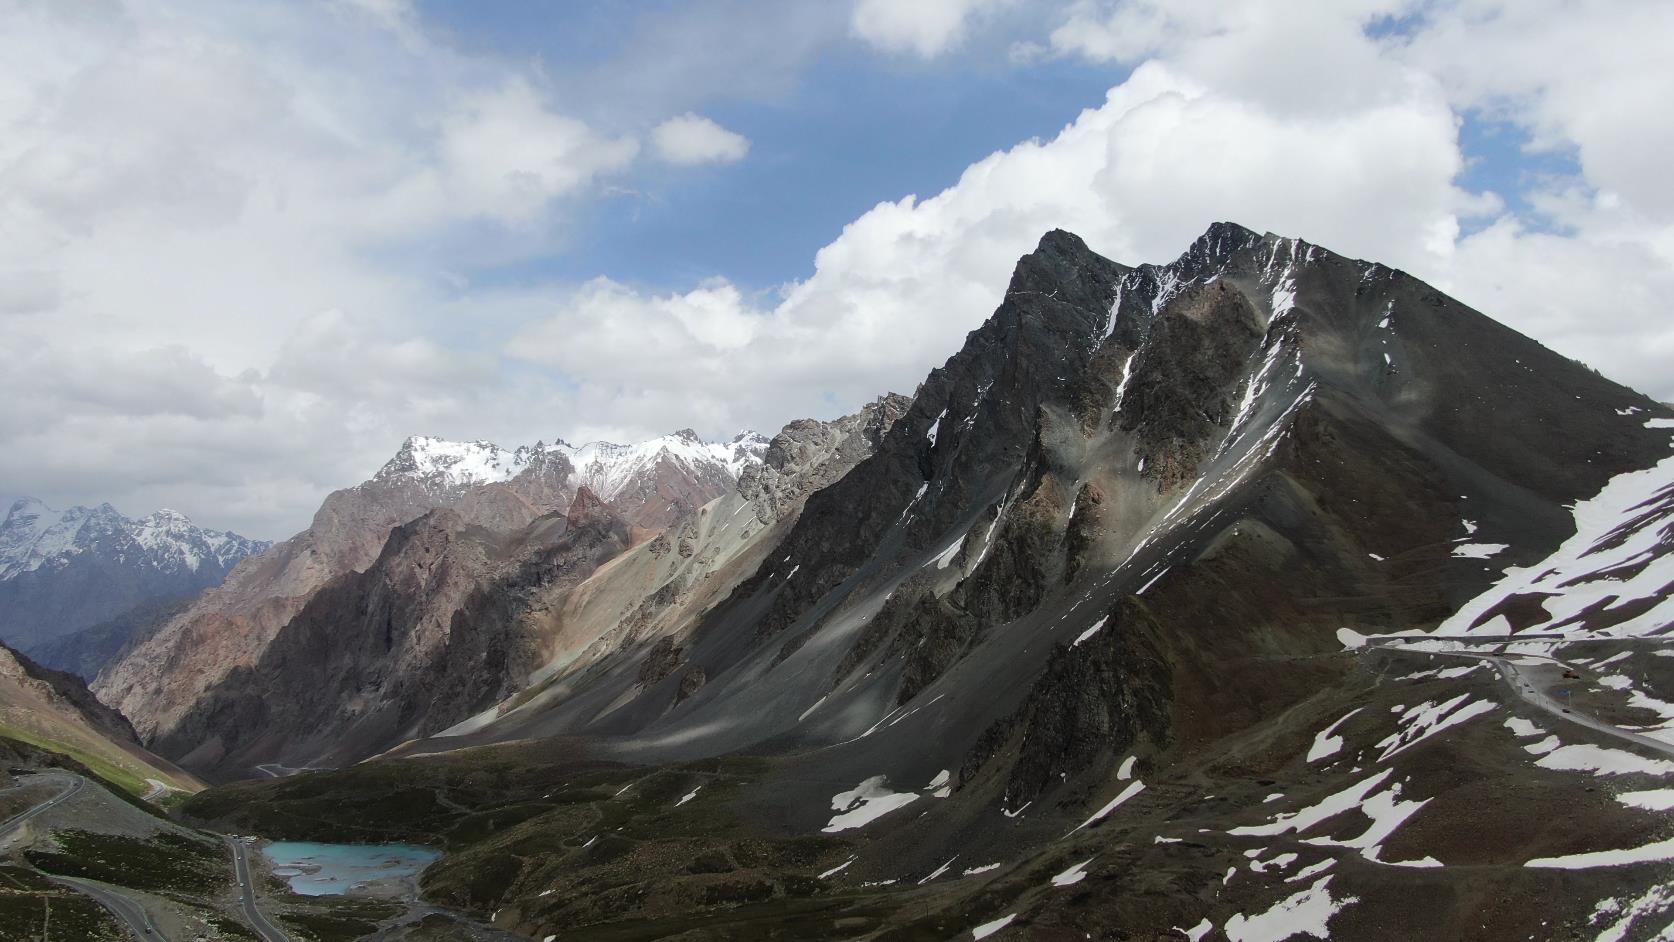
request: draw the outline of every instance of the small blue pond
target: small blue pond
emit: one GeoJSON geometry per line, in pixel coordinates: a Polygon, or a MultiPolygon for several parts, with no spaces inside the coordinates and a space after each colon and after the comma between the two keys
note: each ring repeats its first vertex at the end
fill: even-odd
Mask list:
{"type": "Polygon", "coordinates": [[[276,842],[264,846],[263,853],[272,866],[275,875],[287,880],[294,892],[306,896],[340,895],[359,885],[378,880],[401,880],[414,877],[440,856],[439,852],[422,846],[406,844],[340,844],[305,842],[276,842]]]}

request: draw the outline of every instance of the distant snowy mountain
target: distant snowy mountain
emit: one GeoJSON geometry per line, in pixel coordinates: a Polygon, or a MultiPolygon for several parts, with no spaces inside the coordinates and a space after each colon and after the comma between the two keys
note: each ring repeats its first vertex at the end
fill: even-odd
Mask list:
{"type": "Polygon", "coordinates": [[[689,429],[635,444],[543,442],[508,449],[487,441],[462,442],[423,436],[410,437],[371,479],[328,495],[307,530],[238,568],[217,591],[207,593],[105,669],[93,685],[104,699],[122,709],[145,735],[172,722],[197,696],[237,667],[255,662],[275,635],[333,578],[374,568],[394,530],[445,510],[460,524],[508,535],[546,518],[559,534],[567,524],[562,516],[583,488],[594,493],[633,534],[668,528],[716,498],[736,491],[740,476],[763,462],[770,440],[754,432],[744,432],[723,443],[707,443],[689,429]]]}
{"type": "Polygon", "coordinates": [[[57,511],[32,497],[15,500],[0,527],[0,638],[26,647],[79,630],[151,600],[188,595],[219,583],[238,561],[271,545],[229,532],[199,527],[178,511],[164,509],[137,519],[125,517],[108,503],[57,511]]]}
{"type": "Polygon", "coordinates": [[[699,477],[721,473],[735,481],[747,467],[760,463],[770,439],[754,431],[744,431],[726,443],[707,443],[689,428],[640,443],[626,445],[600,441],[574,446],[562,440],[508,449],[487,441],[458,442],[432,437],[415,436],[406,441],[399,452],[375,475],[374,482],[402,478],[419,481],[439,490],[456,490],[487,484],[508,482],[556,456],[566,460],[575,472],[572,485],[585,485],[604,501],[612,501],[631,489],[637,480],[656,473],[659,466],[668,462],[699,477]]]}

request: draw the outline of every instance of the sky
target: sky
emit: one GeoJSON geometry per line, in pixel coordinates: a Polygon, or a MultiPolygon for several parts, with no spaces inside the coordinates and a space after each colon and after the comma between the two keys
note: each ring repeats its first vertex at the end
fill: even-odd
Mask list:
{"type": "Polygon", "coordinates": [[[412,434],[501,442],[639,440],[688,426],[711,438],[847,413],[885,391],[911,392],[996,307],[1015,261],[1052,227],[1076,231],[1098,252],[1128,264],[1171,261],[1214,220],[1230,220],[1402,268],[1569,356],[1663,400],[1674,399],[1674,192],[1665,170],[1674,146],[1673,4],[1656,0],[1177,0],[570,0],[0,0],[0,471],[0,495],[37,497],[56,507],[107,501],[133,516],[169,505],[207,525],[278,539],[302,529],[327,492],[366,479],[412,434]]]}

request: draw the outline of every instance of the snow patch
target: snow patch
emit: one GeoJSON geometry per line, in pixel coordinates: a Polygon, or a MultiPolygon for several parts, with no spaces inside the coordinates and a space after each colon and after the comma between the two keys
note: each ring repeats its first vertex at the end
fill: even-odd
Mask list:
{"type": "Polygon", "coordinates": [[[1084,880],[1087,875],[1086,868],[1095,858],[1089,858],[1052,877],[1051,884],[1055,887],[1064,887],[1074,885],[1084,880]]]}
{"type": "Polygon", "coordinates": [[[1305,760],[1311,763],[1338,753],[1344,744],[1343,738],[1335,735],[1336,730],[1345,722],[1363,709],[1358,708],[1341,717],[1326,728],[1317,733],[1305,760]]]}
{"type": "Polygon", "coordinates": [[[832,810],[839,812],[831,818],[826,827],[822,829],[826,834],[862,827],[890,812],[906,806],[921,797],[915,793],[894,793],[885,787],[886,776],[878,775],[866,779],[853,789],[835,794],[831,804],[832,810]]]}
{"type": "Polygon", "coordinates": [[[1266,911],[1253,916],[1235,915],[1224,924],[1223,930],[1231,942],[1277,942],[1303,934],[1323,941],[1329,938],[1329,919],[1357,899],[1353,896],[1334,901],[1327,889],[1334,875],[1325,875],[1306,889],[1276,903],[1266,911]]]}

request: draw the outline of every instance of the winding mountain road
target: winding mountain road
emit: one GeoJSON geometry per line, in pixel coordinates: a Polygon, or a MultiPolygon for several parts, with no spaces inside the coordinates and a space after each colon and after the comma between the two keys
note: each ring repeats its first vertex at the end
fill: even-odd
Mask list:
{"type": "Polygon", "coordinates": [[[150,940],[167,940],[157,929],[144,909],[137,902],[102,885],[77,878],[53,875],[46,875],[51,881],[66,886],[92,898],[118,918],[136,938],[146,942],[150,940]]]}
{"type": "Polygon", "coordinates": [[[1409,648],[1397,642],[1372,644],[1372,648],[1391,652],[1471,659],[1492,666],[1516,697],[1524,702],[1561,720],[1573,723],[1603,734],[1626,741],[1674,759],[1674,745],[1603,721],[1565,706],[1553,699],[1544,691],[1537,688],[1534,681],[1524,675],[1515,664],[1499,654],[1455,651],[1438,651],[1409,648]]]}
{"type": "Polygon", "coordinates": [[[84,787],[86,781],[79,776],[68,773],[47,772],[38,774],[42,777],[69,777],[70,786],[52,798],[47,800],[13,816],[0,824],[0,841],[9,838],[16,829],[38,815],[72,797],[84,787]]]}
{"type": "Polygon", "coordinates": [[[248,859],[248,846],[244,841],[228,835],[225,839],[233,854],[235,875],[239,884],[242,900],[242,909],[247,921],[265,942],[291,942],[290,937],[267,920],[259,909],[248,859]]]}
{"type": "MultiPolygon", "coordinates": [[[[47,879],[90,897],[108,910],[139,940],[164,940],[142,907],[131,899],[101,885],[76,878],[46,874],[47,879]]],[[[85,787],[86,781],[81,776],[62,772],[42,772],[40,776],[53,778],[68,777],[70,785],[57,795],[0,823],[0,841],[11,837],[16,830],[30,820],[76,795],[85,787]]]]}

